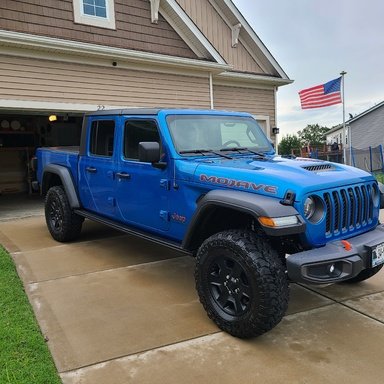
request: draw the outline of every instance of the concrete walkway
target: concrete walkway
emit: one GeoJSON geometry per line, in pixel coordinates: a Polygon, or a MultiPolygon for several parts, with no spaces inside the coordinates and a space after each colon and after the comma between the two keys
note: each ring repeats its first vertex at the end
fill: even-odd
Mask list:
{"type": "Polygon", "coordinates": [[[165,248],[128,236],[91,222],[85,222],[83,234],[78,242],[63,244],[55,242],[48,233],[42,215],[23,219],[0,222],[0,241],[11,253],[23,282],[64,384],[187,383],[311,383],[335,383],[340,382],[382,384],[384,375],[383,353],[384,349],[384,271],[364,283],[353,285],[342,284],[319,288],[291,284],[291,297],[288,314],[276,328],[264,336],[246,341],[236,339],[222,332],[209,320],[198,301],[193,278],[194,260],[165,248]]]}

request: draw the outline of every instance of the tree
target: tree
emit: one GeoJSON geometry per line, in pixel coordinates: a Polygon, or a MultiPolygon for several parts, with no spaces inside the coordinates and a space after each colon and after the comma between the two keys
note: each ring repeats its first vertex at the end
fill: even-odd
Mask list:
{"type": "Polygon", "coordinates": [[[280,155],[288,155],[292,154],[292,150],[295,149],[299,149],[302,147],[301,142],[298,136],[288,134],[282,138],[279,144],[278,149],[280,155]]]}
{"type": "Polygon", "coordinates": [[[309,145],[314,147],[323,145],[326,141],[326,134],[329,130],[329,128],[327,127],[321,126],[318,124],[311,124],[313,125],[309,125],[301,131],[298,131],[298,135],[302,145],[309,145]]]}

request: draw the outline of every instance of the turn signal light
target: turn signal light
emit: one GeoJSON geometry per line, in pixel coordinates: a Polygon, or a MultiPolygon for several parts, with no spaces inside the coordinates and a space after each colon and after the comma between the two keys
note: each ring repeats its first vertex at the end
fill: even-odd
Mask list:
{"type": "Polygon", "coordinates": [[[298,224],[298,218],[295,216],[287,216],[283,217],[272,218],[268,217],[259,217],[258,219],[260,223],[264,226],[271,227],[282,227],[287,226],[294,225],[298,224]]]}
{"type": "Polygon", "coordinates": [[[266,217],[259,217],[259,219],[258,219],[261,224],[268,227],[275,227],[275,224],[272,218],[266,217]]]}

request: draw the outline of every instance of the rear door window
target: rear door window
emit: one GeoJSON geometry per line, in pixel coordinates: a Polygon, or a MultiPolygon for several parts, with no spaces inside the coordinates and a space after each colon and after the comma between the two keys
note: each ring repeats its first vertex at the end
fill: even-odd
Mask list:
{"type": "Polygon", "coordinates": [[[114,146],[115,120],[98,120],[92,122],[90,135],[90,153],[95,155],[107,157],[113,157],[114,146]]]}

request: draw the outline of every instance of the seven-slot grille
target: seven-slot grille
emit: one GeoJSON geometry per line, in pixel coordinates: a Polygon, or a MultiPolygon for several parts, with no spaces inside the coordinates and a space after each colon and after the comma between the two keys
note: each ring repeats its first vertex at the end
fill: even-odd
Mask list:
{"type": "Polygon", "coordinates": [[[373,216],[373,200],[372,196],[373,192],[373,186],[370,184],[365,184],[338,189],[333,191],[324,193],[323,198],[325,204],[326,214],[326,237],[336,236],[342,233],[353,231],[360,228],[368,225],[372,222],[373,216]]]}

